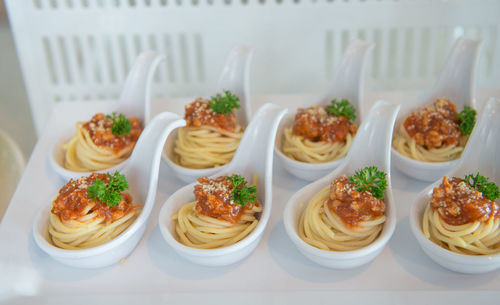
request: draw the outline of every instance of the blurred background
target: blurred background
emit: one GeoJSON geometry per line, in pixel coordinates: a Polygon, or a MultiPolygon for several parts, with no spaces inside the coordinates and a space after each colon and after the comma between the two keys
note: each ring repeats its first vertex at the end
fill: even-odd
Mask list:
{"type": "Polygon", "coordinates": [[[8,133],[16,140],[25,156],[29,157],[36,140],[35,132],[32,121],[27,95],[25,90],[21,71],[11,31],[9,25],[4,0],[0,0],[0,128],[8,133]]]}
{"type": "Polygon", "coordinates": [[[0,221],[16,187],[25,165],[27,159],[30,155],[36,141],[36,136],[27,95],[25,89],[18,57],[16,51],[12,34],[9,25],[4,1],[0,0],[0,221]]]}
{"type": "Polygon", "coordinates": [[[144,50],[151,49],[166,54],[167,60],[160,68],[154,80],[153,89],[155,98],[166,99],[173,97],[210,95],[228,51],[236,43],[244,43],[255,47],[256,51],[251,70],[251,90],[253,95],[306,93],[322,93],[331,79],[346,47],[352,39],[362,39],[376,45],[368,59],[365,81],[365,92],[403,90],[424,90],[432,85],[440,71],[446,57],[457,38],[462,36],[483,40],[476,76],[478,88],[500,88],[500,0],[198,0],[0,0],[0,106],[1,172],[12,174],[0,176],[0,185],[8,185],[10,193],[1,189],[0,193],[11,194],[15,186],[13,176],[18,177],[56,103],[89,100],[112,100],[118,97],[125,77],[135,57],[144,50]]]}

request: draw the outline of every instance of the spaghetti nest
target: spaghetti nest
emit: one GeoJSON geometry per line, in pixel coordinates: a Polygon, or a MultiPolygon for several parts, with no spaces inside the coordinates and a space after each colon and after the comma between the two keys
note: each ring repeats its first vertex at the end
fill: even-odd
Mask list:
{"type": "Polygon", "coordinates": [[[313,141],[303,137],[293,134],[292,128],[287,128],[284,132],[283,153],[289,157],[298,161],[310,163],[322,163],[337,160],[345,157],[352,143],[353,138],[351,134],[347,134],[345,141],[339,142],[333,142],[313,141]]]}
{"type": "MultiPolygon", "coordinates": [[[[352,121],[356,117],[352,112],[349,116],[339,113],[330,113],[332,105],[324,107],[314,105],[305,109],[299,108],[295,116],[292,127],[284,130],[283,153],[291,158],[302,162],[313,163],[321,163],[336,160],[345,157],[352,142],[353,137],[357,131],[357,127],[352,121]]],[[[348,101],[346,100],[342,102],[350,105],[348,101]]],[[[353,113],[355,110],[351,105],[353,113]]]]}
{"type": "Polygon", "coordinates": [[[232,132],[209,126],[195,127],[183,127],[178,129],[178,135],[174,149],[174,161],[178,164],[185,167],[197,169],[216,167],[229,163],[232,159],[237,149],[243,134],[243,127],[237,125],[233,133],[232,132]]]}
{"type": "Polygon", "coordinates": [[[89,122],[76,122],[76,131],[70,141],[62,145],[63,150],[65,150],[64,168],[74,171],[81,172],[96,171],[106,169],[114,166],[124,161],[130,156],[142,130],[140,124],[140,120],[136,118],[130,118],[131,126],[130,134],[117,136],[112,133],[112,129],[113,121],[101,113],[94,116],[89,122]]]}
{"type": "Polygon", "coordinates": [[[82,177],[77,180],[70,180],[59,192],[58,196],[54,199],[49,217],[49,224],[48,231],[54,245],[63,249],[75,250],[95,247],[103,244],[115,238],[131,225],[140,213],[140,206],[132,204],[132,197],[127,193],[118,194],[117,205],[110,206],[99,199],[91,199],[89,196],[89,187],[95,183],[110,183],[110,176],[103,174],[97,174],[93,173],[88,177],[82,177]]]}
{"type": "Polygon", "coordinates": [[[113,239],[123,232],[127,228],[132,224],[140,213],[140,210],[135,210],[121,218],[109,223],[106,222],[104,217],[100,217],[97,212],[91,212],[80,218],[73,220],[61,220],[58,216],[51,212],[49,219],[49,233],[54,244],[59,248],[73,250],[83,249],[95,247],[103,244],[113,239]]]}
{"type": "MultiPolygon", "coordinates": [[[[183,206],[172,218],[176,224],[176,230],[179,242],[192,248],[209,249],[229,246],[248,236],[258,224],[256,213],[262,212],[262,206],[256,198],[256,186],[252,185],[248,186],[246,180],[239,175],[232,175],[213,178],[202,177],[198,179],[199,184],[194,186],[195,201],[189,203],[183,206]]],[[[256,183],[256,175],[254,175],[254,183],[256,183]]]]}
{"type": "Polygon", "coordinates": [[[486,255],[500,253],[500,218],[491,216],[486,222],[476,221],[460,225],[451,225],[447,223],[442,219],[437,211],[433,211],[428,204],[424,213],[422,224],[423,232],[426,237],[443,248],[459,254],[476,255],[486,255]]]}
{"type": "Polygon", "coordinates": [[[329,208],[329,198],[334,201],[336,198],[334,194],[330,195],[329,186],[326,186],[309,201],[305,209],[300,216],[298,227],[298,234],[300,238],[309,244],[315,247],[323,250],[338,251],[349,251],[359,249],[370,244],[379,236],[387,216],[382,215],[358,222],[356,226],[352,226],[345,223],[343,219],[329,208]]]}
{"type": "Polygon", "coordinates": [[[409,136],[403,124],[401,124],[394,135],[393,146],[400,153],[412,159],[427,162],[442,162],[451,161],[459,158],[463,152],[469,136],[461,136],[458,145],[443,146],[439,148],[434,148],[428,149],[423,146],[417,144],[416,140],[409,136]]]}
{"type": "MultiPolygon", "coordinates": [[[[500,253],[500,207],[497,202],[488,198],[480,191],[471,186],[466,180],[455,177],[450,178],[444,177],[442,183],[434,189],[432,195],[423,215],[422,228],[424,235],[439,246],[456,253],[471,255],[484,255],[500,253]]],[[[481,187],[486,185],[483,180],[481,187]]]]}
{"type": "Polygon", "coordinates": [[[234,224],[230,222],[213,218],[208,216],[200,215],[196,212],[196,200],[183,206],[177,214],[173,215],[172,219],[176,220],[176,233],[181,243],[190,247],[202,249],[211,249],[229,246],[241,240],[250,234],[257,225],[259,221],[255,216],[256,213],[262,212],[262,205],[256,204],[250,209],[245,209],[240,219],[234,224]]]}
{"type": "Polygon", "coordinates": [[[461,123],[457,112],[456,105],[447,99],[442,98],[434,100],[434,103],[412,112],[399,127],[396,131],[394,137],[393,146],[397,151],[406,156],[415,160],[429,162],[442,162],[454,160],[459,158],[467,142],[468,136],[462,132],[461,123]]]}

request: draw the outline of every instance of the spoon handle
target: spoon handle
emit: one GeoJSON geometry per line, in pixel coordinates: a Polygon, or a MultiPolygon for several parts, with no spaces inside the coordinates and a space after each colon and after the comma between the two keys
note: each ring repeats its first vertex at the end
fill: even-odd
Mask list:
{"type": "Polygon", "coordinates": [[[135,116],[141,118],[145,125],[148,123],[150,114],[151,100],[150,85],[157,67],[166,57],[151,51],[147,51],[140,54],[136,60],[127,76],[119,101],[119,108],[121,112],[128,116],[135,116]]]}
{"type": "Polygon", "coordinates": [[[400,109],[400,105],[389,103],[385,101],[377,101],[370,111],[358,130],[345,161],[347,165],[346,171],[351,175],[355,171],[368,166],[375,165],[389,174],[390,169],[390,155],[393,129],[396,117],[400,109]]]}
{"type": "Polygon", "coordinates": [[[148,212],[151,207],[150,200],[154,200],[156,192],[161,155],[164,144],[171,131],[178,127],[184,126],[187,123],[177,115],[169,112],[164,112],[155,116],[143,131],[135,147],[125,170],[131,189],[133,188],[135,194],[140,194],[140,198],[144,201],[144,206],[143,213],[148,212]]]}
{"type": "Polygon", "coordinates": [[[260,174],[265,173],[266,178],[271,178],[272,165],[274,144],[276,136],[277,129],[280,121],[287,111],[287,109],[270,103],[267,103],[259,108],[246,130],[244,134],[237,150],[232,160],[225,171],[230,174],[237,169],[250,168],[255,172],[260,174]]]}
{"type": "Polygon", "coordinates": [[[239,123],[246,126],[250,120],[251,110],[249,88],[249,82],[250,66],[254,51],[254,48],[240,44],[236,44],[231,50],[226,59],[225,64],[219,78],[217,88],[217,92],[222,93],[223,90],[229,90],[240,98],[241,109],[236,112],[236,118],[239,123]]]}
{"type": "Polygon", "coordinates": [[[341,63],[337,70],[335,75],[328,89],[326,94],[320,103],[323,104],[329,104],[332,99],[348,99],[356,108],[360,110],[360,118],[363,119],[364,115],[363,104],[361,100],[363,96],[363,78],[366,59],[369,50],[373,49],[373,45],[359,40],[353,40],[346,49],[341,63]]]}
{"type": "Polygon", "coordinates": [[[484,176],[489,177],[498,183],[500,180],[500,99],[491,98],[486,105],[477,121],[472,133],[460,159],[459,163],[453,171],[446,176],[455,176],[462,177],[466,174],[474,174],[479,171],[484,176]]]}
{"type": "Polygon", "coordinates": [[[461,111],[464,105],[469,105],[477,109],[475,98],[475,89],[474,82],[478,56],[482,41],[463,38],[458,39],[448,56],[443,69],[427,100],[432,100],[445,97],[449,99],[457,105],[458,111],[461,111]]]}

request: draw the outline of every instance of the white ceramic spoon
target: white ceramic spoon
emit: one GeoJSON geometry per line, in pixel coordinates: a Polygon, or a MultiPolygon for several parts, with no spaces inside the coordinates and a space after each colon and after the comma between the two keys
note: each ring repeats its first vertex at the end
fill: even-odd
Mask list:
{"type": "MultiPolygon", "coordinates": [[[[475,88],[474,84],[475,76],[475,69],[480,48],[482,42],[469,39],[459,38],[448,56],[446,63],[436,83],[430,92],[426,97],[414,102],[401,101],[402,108],[400,113],[396,122],[396,130],[404,121],[412,111],[423,107],[427,105],[432,105],[436,99],[446,97],[457,106],[457,111],[461,111],[466,104],[479,111],[475,98],[475,88]]],[[[425,181],[433,181],[441,177],[455,165],[457,164],[457,160],[445,162],[427,162],[414,160],[399,153],[396,149],[392,148],[392,158],[396,167],[408,176],[425,181]]]]}
{"type": "Polygon", "coordinates": [[[175,237],[175,225],[171,218],[182,206],[194,200],[193,188],[195,183],[190,184],[182,188],[169,197],[160,210],[159,219],[159,225],[162,234],[168,244],[183,257],[195,263],[210,266],[217,266],[228,265],[238,261],[249,255],[256,247],[261,237],[270,216],[272,200],[272,180],[273,146],[277,129],[279,122],[287,110],[272,104],[264,104],[257,112],[248,126],[235,155],[232,161],[225,167],[211,177],[235,174],[243,175],[250,183],[254,173],[258,173],[257,197],[264,207],[256,227],[249,235],[242,240],[230,246],[216,249],[197,249],[186,246],[178,242],[175,237]]]}
{"type": "Polygon", "coordinates": [[[287,233],[300,252],[313,261],[326,267],[340,269],[353,268],[367,263],[374,259],[382,250],[394,232],[396,221],[396,215],[391,186],[390,163],[390,148],[394,123],[400,106],[382,101],[378,101],[371,109],[364,121],[363,121],[353,142],[350,150],[342,165],[326,176],[302,188],[289,199],[284,211],[284,224],[287,233]],[[311,198],[340,175],[350,176],[358,170],[373,165],[387,173],[388,186],[385,192],[384,201],[386,205],[386,210],[385,214],[387,218],[380,236],[371,244],[358,250],[348,251],[328,251],[319,249],[308,244],[299,237],[297,230],[300,216],[311,198]]]}
{"type": "Polygon", "coordinates": [[[66,250],[58,248],[52,244],[48,235],[48,226],[49,216],[52,206],[52,200],[58,195],[55,194],[45,202],[35,218],[33,225],[33,236],[38,246],[51,257],[67,265],[84,268],[94,268],[106,266],[113,264],[128,256],[140,240],[145,230],[147,221],[155,201],[161,152],[164,142],[171,131],[178,127],[185,125],[185,121],[175,114],[165,112],[156,116],[146,127],[142,133],[130,158],[127,166],[122,172],[127,178],[130,188],[127,192],[131,194],[134,204],[142,204],[142,211],[136,220],[127,229],[114,239],[102,245],[92,248],[81,250],[66,250]]]}
{"type": "MultiPolygon", "coordinates": [[[[123,114],[128,117],[137,117],[141,119],[143,126],[146,126],[150,115],[151,102],[150,85],[157,67],[165,58],[164,56],[151,51],[146,51],[139,55],[127,76],[120,98],[115,104],[115,111],[123,114]]],[[[91,174],[91,172],[78,172],[65,169],[63,165],[64,163],[65,153],[61,147],[62,144],[68,142],[75,132],[73,127],[62,133],[60,138],[54,144],[49,154],[49,161],[54,171],[65,179],[69,179],[91,174]]],[[[128,160],[126,160],[110,168],[93,172],[102,172],[120,170],[125,166],[128,160]]]]}
{"type": "MultiPolygon", "coordinates": [[[[487,177],[498,185],[500,185],[500,100],[495,100],[493,97],[487,104],[470,137],[469,142],[465,149],[459,162],[451,171],[445,174],[448,177],[457,177],[462,178],[466,175],[479,173],[487,177]]],[[[484,273],[500,268],[500,252],[494,255],[474,256],[454,253],[439,246],[425,237],[422,230],[422,221],[424,211],[432,196],[433,189],[441,184],[443,178],[441,177],[417,195],[410,212],[410,225],[413,233],[425,253],[433,260],[437,263],[446,268],[457,272],[466,273],[484,273]]]]}
{"type": "MultiPolygon", "coordinates": [[[[240,98],[240,108],[235,111],[237,123],[243,126],[247,126],[250,119],[251,111],[251,107],[249,91],[249,82],[250,66],[254,51],[254,48],[239,44],[232,48],[227,58],[219,79],[215,93],[220,93],[224,90],[229,90],[240,98]]],[[[177,139],[177,132],[175,131],[168,138],[164,148],[163,159],[181,180],[189,183],[194,181],[199,177],[212,175],[228,164],[218,167],[203,169],[194,169],[181,166],[172,161],[174,157],[175,140],[177,139]]]]}
{"type": "MultiPolygon", "coordinates": [[[[347,48],[341,63],[332,82],[325,95],[319,101],[312,101],[303,106],[306,108],[316,104],[320,106],[328,105],[335,98],[338,100],[344,98],[349,100],[357,110],[357,117],[355,122],[358,126],[368,111],[370,106],[365,104],[363,100],[363,78],[367,52],[372,49],[373,45],[355,39],[347,48]]],[[[296,110],[295,108],[291,113],[284,118],[280,125],[275,145],[275,152],[282,161],[286,170],[296,177],[310,181],[315,180],[325,175],[341,164],[343,159],[322,163],[309,163],[298,161],[288,157],[282,152],[284,133],[285,128],[292,128],[296,110]]]]}

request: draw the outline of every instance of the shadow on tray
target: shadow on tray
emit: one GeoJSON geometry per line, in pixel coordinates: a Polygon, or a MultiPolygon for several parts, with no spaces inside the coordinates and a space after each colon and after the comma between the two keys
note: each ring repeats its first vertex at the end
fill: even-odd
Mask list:
{"type": "Polygon", "coordinates": [[[423,252],[411,231],[409,217],[405,217],[398,222],[396,229],[389,245],[390,250],[393,252],[393,256],[402,267],[408,272],[422,281],[444,288],[453,289],[470,289],[474,287],[483,285],[498,276],[498,272],[492,272],[484,274],[463,274],[454,272],[444,268],[436,263],[423,252]]]}

